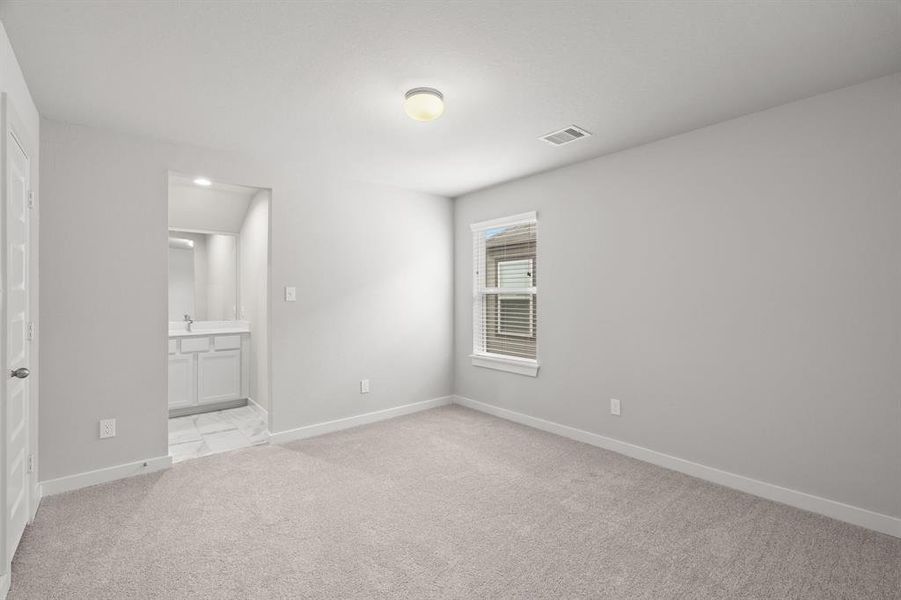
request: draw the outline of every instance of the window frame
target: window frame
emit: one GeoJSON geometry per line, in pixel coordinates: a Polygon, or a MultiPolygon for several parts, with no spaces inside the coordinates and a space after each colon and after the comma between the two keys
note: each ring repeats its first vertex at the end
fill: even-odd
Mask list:
{"type": "MultiPolygon", "coordinates": [[[[536,211],[470,224],[473,237],[473,253],[472,282],[473,308],[471,365],[479,367],[493,369],[537,378],[540,365],[535,309],[537,291],[534,276],[538,261],[538,224],[536,211]],[[499,303],[503,289],[499,287],[487,287],[483,270],[487,269],[487,265],[480,265],[479,260],[487,257],[485,232],[491,229],[530,224],[535,230],[535,255],[526,259],[511,259],[513,260],[531,260],[532,285],[527,288],[517,289],[516,293],[510,295],[514,297],[530,296],[530,314],[535,316],[530,319],[530,335],[501,333],[498,322],[498,334],[532,338],[535,342],[535,358],[527,358],[488,352],[485,349],[484,327],[488,326],[484,312],[488,295],[497,295],[499,303]]],[[[496,284],[501,283],[498,276],[496,284]]]]}

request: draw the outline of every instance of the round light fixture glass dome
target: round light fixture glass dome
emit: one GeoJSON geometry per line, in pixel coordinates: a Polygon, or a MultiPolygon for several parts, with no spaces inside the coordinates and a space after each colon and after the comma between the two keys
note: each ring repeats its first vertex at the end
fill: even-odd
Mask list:
{"type": "Polygon", "coordinates": [[[433,88],[422,87],[409,90],[405,95],[404,107],[408,116],[415,120],[425,122],[434,120],[441,116],[444,110],[444,103],[443,94],[439,91],[433,88]]]}

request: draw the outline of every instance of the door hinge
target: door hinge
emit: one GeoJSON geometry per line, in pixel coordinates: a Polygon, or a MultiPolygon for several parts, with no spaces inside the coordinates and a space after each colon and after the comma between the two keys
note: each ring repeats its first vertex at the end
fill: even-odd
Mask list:
{"type": "Polygon", "coordinates": [[[29,341],[33,341],[34,337],[34,322],[28,322],[26,326],[26,340],[29,341]]]}
{"type": "Polygon", "coordinates": [[[26,465],[27,471],[27,473],[33,473],[34,471],[34,456],[30,454],[27,457],[26,465]]]}
{"type": "Polygon", "coordinates": [[[33,208],[34,204],[34,195],[33,191],[29,191],[28,193],[28,197],[27,204],[28,208],[33,208]]]}

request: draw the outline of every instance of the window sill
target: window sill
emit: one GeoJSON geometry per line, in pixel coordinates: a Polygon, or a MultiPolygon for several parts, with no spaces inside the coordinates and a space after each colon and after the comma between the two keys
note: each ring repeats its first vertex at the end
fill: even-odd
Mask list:
{"type": "Polygon", "coordinates": [[[520,359],[495,355],[477,354],[471,354],[470,356],[473,366],[498,370],[533,377],[537,377],[539,367],[539,363],[535,360],[525,359],[520,359]]]}

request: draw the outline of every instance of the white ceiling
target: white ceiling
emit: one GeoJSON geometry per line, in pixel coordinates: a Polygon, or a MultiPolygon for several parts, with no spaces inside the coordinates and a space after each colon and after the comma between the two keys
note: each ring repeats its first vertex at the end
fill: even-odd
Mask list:
{"type": "Polygon", "coordinates": [[[473,2],[40,2],[5,2],[0,13],[40,111],[48,117],[222,149],[248,151],[260,157],[451,196],[513,178],[606,153],[901,70],[901,1],[821,1],[809,2],[517,2],[504,0],[473,2]],[[448,101],[445,115],[433,124],[414,122],[402,113],[402,92],[420,84],[440,88],[448,101]],[[537,140],[538,136],[573,123],[594,132],[594,136],[557,149],[537,140]]]}
{"type": "Polygon", "coordinates": [[[258,189],[249,187],[213,182],[208,188],[195,185],[192,177],[170,174],[169,179],[169,200],[168,223],[170,229],[192,231],[209,231],[239,233],[243,224],[250,201],[258,189]]]}

